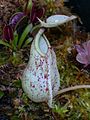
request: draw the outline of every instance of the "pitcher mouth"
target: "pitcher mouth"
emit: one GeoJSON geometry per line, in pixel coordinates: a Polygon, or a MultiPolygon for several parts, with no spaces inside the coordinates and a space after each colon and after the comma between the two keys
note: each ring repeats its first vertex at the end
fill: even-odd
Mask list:
{"type": "Polygon", "coordinates": [[[48,51],[48,48],[51,47],[48,40],[45,35],[43,35],[44,30],[40,29],[40,30],[36,36],[35,39],[35,47],[37,51],[40,55],[44,57],[44,55],[45,57],[48,51]]]}

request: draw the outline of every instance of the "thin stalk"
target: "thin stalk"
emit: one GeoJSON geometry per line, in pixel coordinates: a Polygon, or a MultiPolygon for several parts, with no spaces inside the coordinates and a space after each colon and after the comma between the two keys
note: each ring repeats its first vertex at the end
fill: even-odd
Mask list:
{"type": "Polygon", "coordinates": [[[90,85],[77,85],[75,86],[74,86],[62,89],[63,90],[58,91],[58,94],[56,95],[62,94],[66,92],[67,92],[79,89],[90,89],[90,85]]]}

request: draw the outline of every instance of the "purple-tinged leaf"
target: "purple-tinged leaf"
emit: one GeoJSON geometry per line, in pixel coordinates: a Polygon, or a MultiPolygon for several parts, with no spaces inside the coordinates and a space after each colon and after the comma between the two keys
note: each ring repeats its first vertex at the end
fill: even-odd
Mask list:
{"type": "Polygon", "coordinates": [[[3,39],[9,41],[13,40],[13,31],[10,25],[5,25],[3,29],[3,39]]]}
{"type": "Polygon", "coordinates": [[[90,58],[90,40],[85,43],[87,44],[85,48],[86,48],[87,52],[87,53],[89,56],[90,58]]]}
{"type": "Polygon", "coordinates": [[[81,63],[86,65],[86,67],[89,63],[88,62],[88,58],[86,54],[82,52],[83,53],[78,53],[76,57],[76,60],[81,63]]]}
{"type": "Polygon", "coordinates": [[[76,49],[78,53],[76,57],[76,60],[81,63],[85,65],[85,67],[90,64],[90,40],[86,42],[85,42],[81,45],[76,45],[76,49]]]}
{"type": "Polygon", "coordinates": [[[75,45],[75,47],[78,53],[83,52],[85,51],[82,45],[75,45]]]}
{"type": "Polygon", "coordinates": [[[15,28],[17,24],[25,15],[23,12],[18,12],[14,14],[10,19],[9,24],[14,28],[15,28]]]}
{"type": "Polygon", "coordinates": [[[19,36],[19,38],[22,34],[24,30],[28,24],[28,18],[28,17],[26,16],[22,17],[19,21],[19,23],[18,21],[15,27],[15,31],[16,30],[19,36]]]}

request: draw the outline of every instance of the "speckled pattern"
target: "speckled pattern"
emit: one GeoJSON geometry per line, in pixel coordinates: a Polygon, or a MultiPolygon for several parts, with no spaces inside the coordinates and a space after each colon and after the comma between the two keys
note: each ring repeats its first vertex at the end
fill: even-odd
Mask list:
{"type": "Polygon", "coordinates": [[[30,54],[30,58],[27,66],[25,70],[24,71],[22,82],[22,86],[25,92],[32,101],[36,102],[40,102],[47,101],[48,104],[51,108],[52,104],[52,100],[53,96],[55,96],[57,93],[60,86],[60,78],[56,63],[56,57],[55,53],[52,48],[48,46],[48,51],[45,56],[41,56],[40,53],[38,53],[35,47],[35,40],[32,42],[30,54]]]}

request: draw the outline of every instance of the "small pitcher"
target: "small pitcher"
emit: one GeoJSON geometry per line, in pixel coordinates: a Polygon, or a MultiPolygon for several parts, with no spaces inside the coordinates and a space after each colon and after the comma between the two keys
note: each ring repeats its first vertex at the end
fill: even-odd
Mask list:
{"type": "MultiPolygon", "coordinates": [[[[23,89],[30,99],[35,102],[42,102],[47,101],[49,107],[52,107],[52,101],[53,97],[57,95],[60,85],[60,78],[59,73],[57,67],[56,60],[56,56],[54,51],[45,35],[43,34],[45,29],[41,28],[35,37],[35,38],[32,43],[31,48],[29,61],[27,66],[25,70],[24,71],[22,79],[22,85],[23,89]]],[[[54,15],[47,18],[46,23],[38,19],[40,22],[42,27],[47,28],[56,27],[60,25],[70,21],[74,19],[76,19],[76,17],[74,16],[69,17],[64,15],[54,15]]]]}
{"type": "Polygon", "coordinates": [[[43,36],[44,29],[40,29],[32,43],[31,48],[29,61],[27,66],[25,70],[24,70],[22,82],[22,86],[25,92],[32,101],[36,102],[40,102],[47,101],[49,106],[51,107],[52,105],[52,99],[57,93],[59,89],[60,85],[60,78],[56,63],[56,57],[55,53],[51,47],[49,42],[45,36],[44,34],[43,36]]]}

